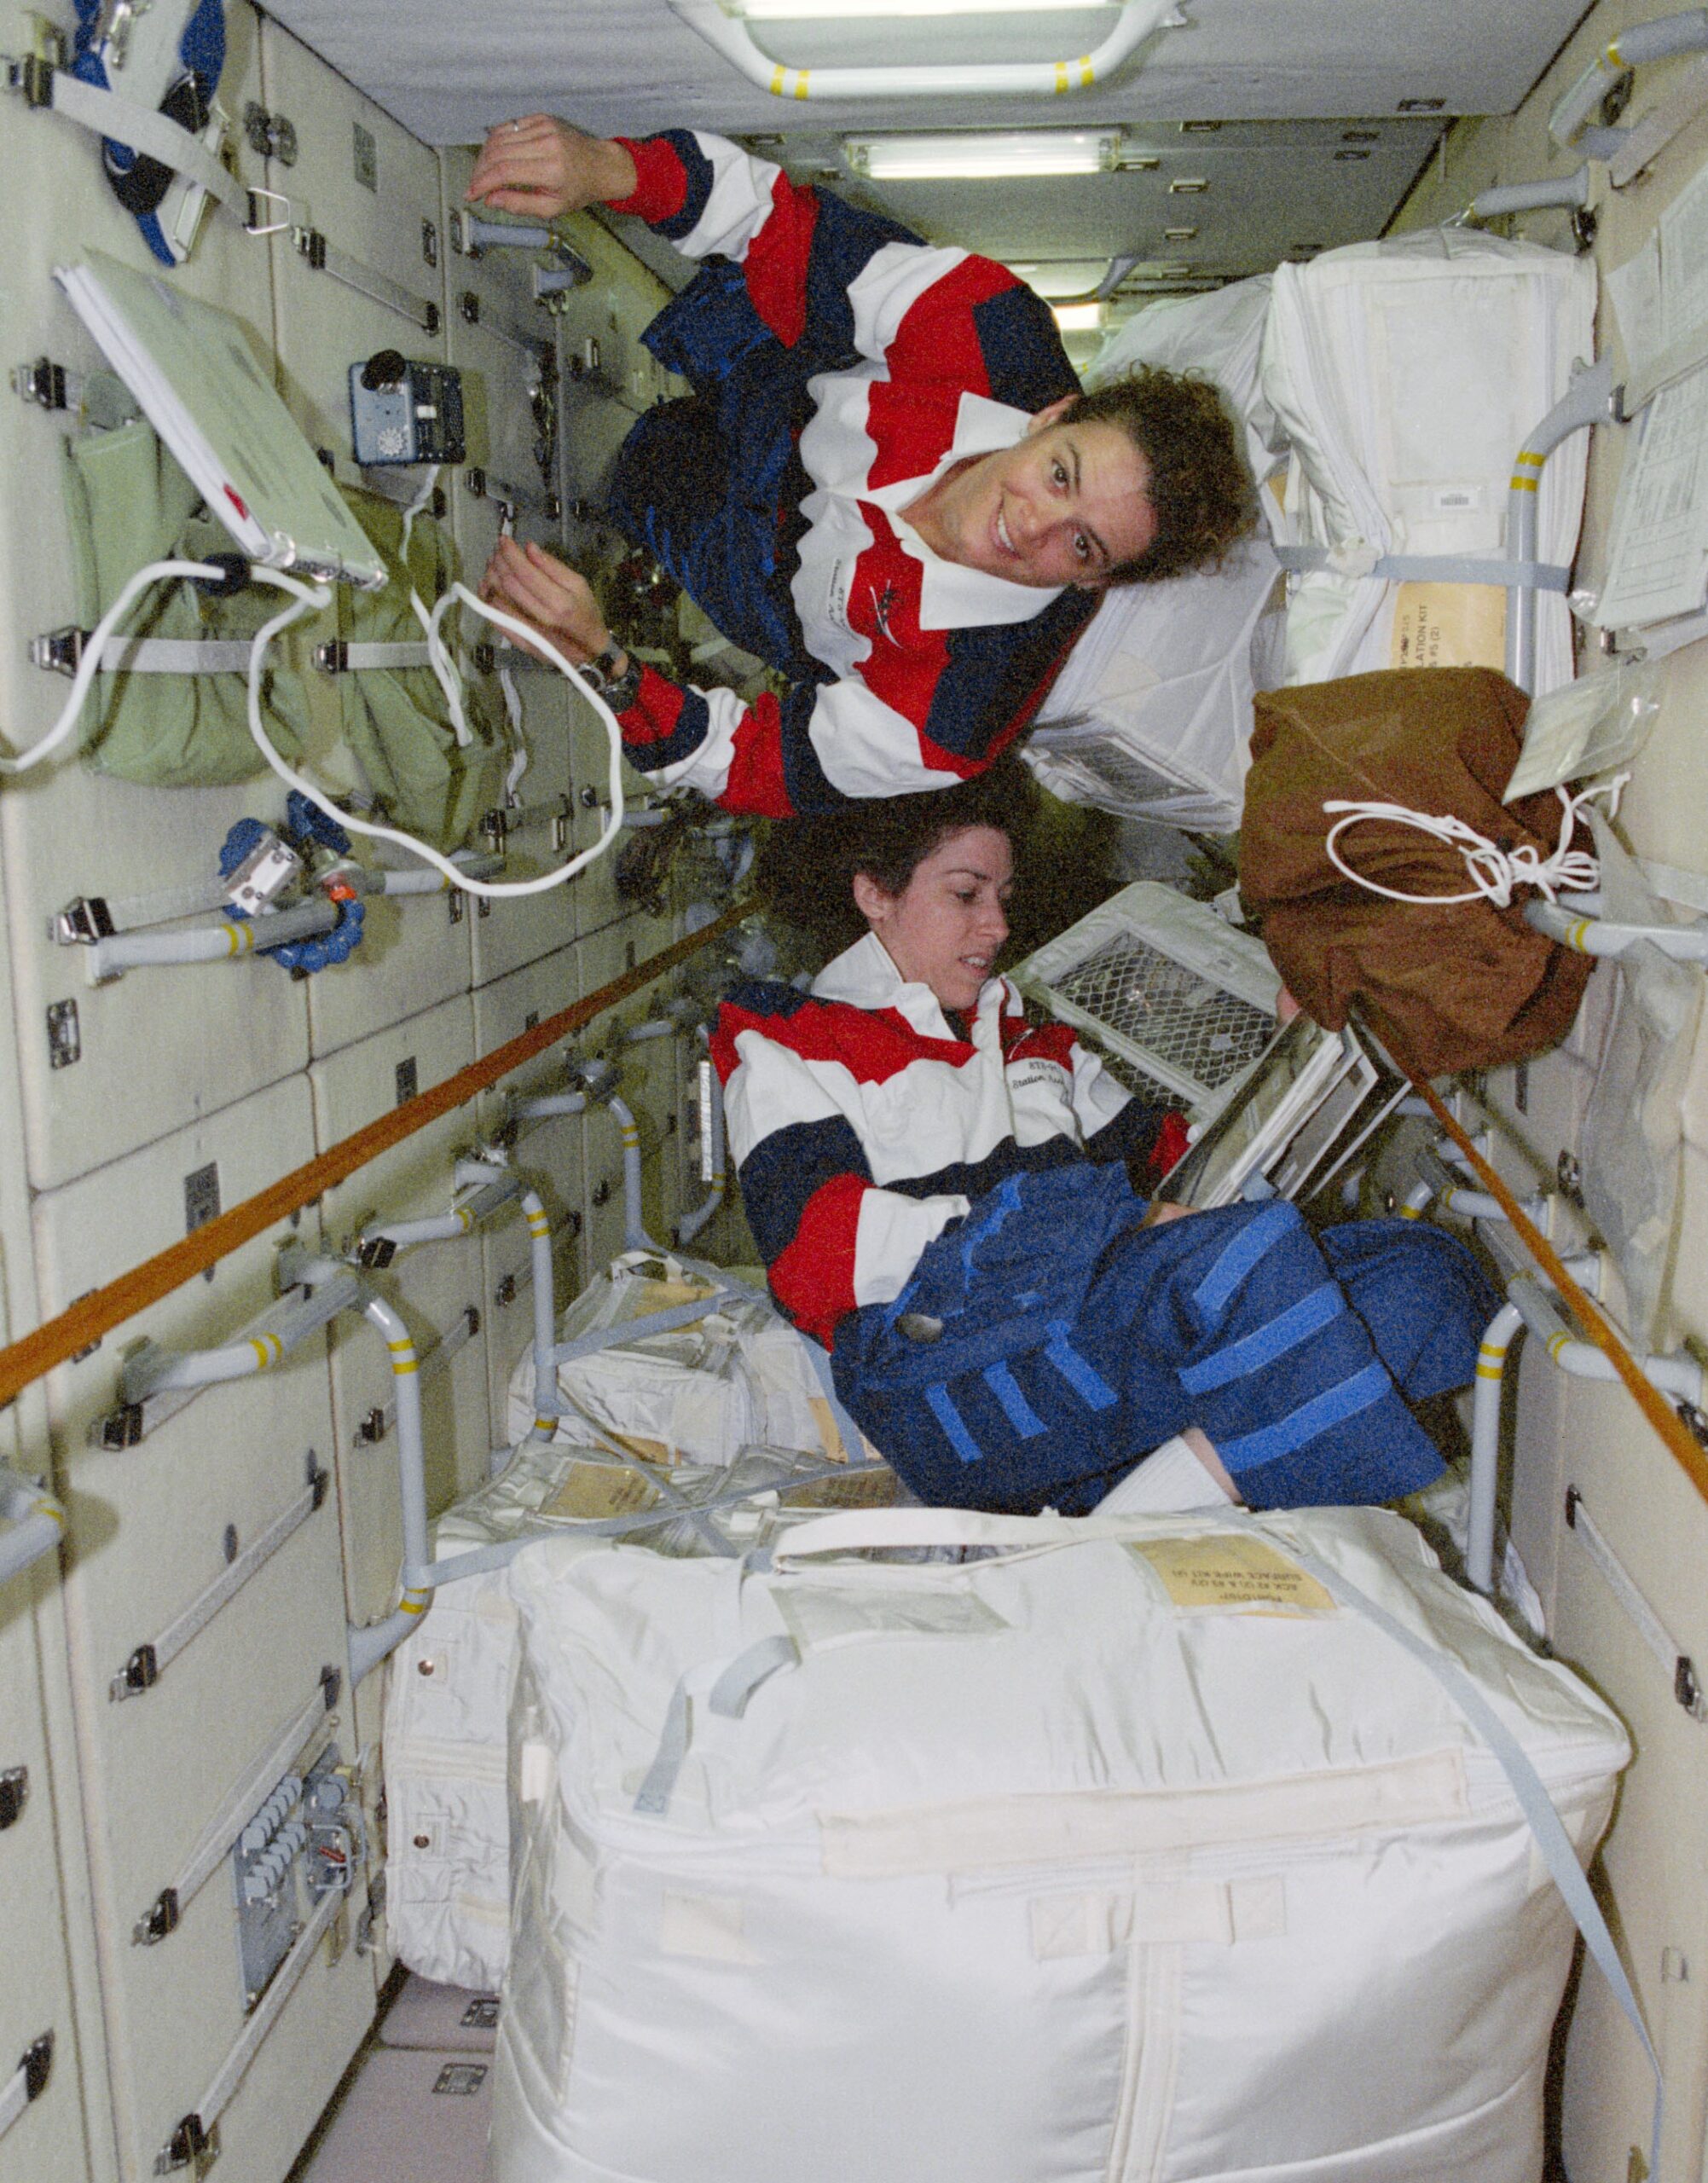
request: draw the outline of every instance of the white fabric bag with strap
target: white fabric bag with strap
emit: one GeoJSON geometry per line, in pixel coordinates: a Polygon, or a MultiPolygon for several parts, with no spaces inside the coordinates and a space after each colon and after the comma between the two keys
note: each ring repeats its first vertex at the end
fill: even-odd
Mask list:
{"type": "Polygon", "coordinates": [[[1532,2183],[1542,2163],[1542,2089],[1550,2030],[1572,1956],[1572,1923],[1513,1781],[1529,1766],[1565,1866],[1593,1852],[1630,1748],[1618,1720],[1560,1665],[1531,1656],[1482,1602],[1448,1583],[1410,1525],[1378,1510],[1033,1520],[915,1509],[816,1519],[744,1563],[679,1562],[555,1542],[529,1549],[512,1572],[524,1647],[512,1723],[513,1957],[495,2067],[494,2183],[1041,2183],[1045,2181],[1532,2183]]]}

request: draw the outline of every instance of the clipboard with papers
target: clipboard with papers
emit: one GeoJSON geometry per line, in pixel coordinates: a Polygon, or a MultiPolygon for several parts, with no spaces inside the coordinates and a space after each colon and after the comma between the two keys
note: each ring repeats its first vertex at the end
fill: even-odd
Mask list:
{"type": "Polygon", "coordinates": [[[55,269],[55,278],[111,366],[130,389],[150,423],[247,559],[264,565],[376,590],[388,581],[384,562],[344,504],[300,428],[253,355],[241,326],[232,315],[189,295],[169,281],[90,250],[80,263],[55,269]]]}

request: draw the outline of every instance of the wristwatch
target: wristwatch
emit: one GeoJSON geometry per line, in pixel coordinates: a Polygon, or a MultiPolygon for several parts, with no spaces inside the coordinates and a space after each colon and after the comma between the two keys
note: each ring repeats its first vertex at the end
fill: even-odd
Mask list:
{"type": "Polygon", "coordinates": [[[639,697],[643,672],[642,663],[630,655],[627,667],[619,675],[617,663],[623,651],[614,640],[582,666],[580,671],[615,713],[621,714],[632,707],[639,697]]]}

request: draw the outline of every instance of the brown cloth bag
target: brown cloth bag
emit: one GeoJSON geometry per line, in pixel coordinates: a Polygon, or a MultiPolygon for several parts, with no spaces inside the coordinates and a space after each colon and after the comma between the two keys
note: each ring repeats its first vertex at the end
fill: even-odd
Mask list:
{"type": "MultiPolygon", "coordinates": [[[[1342,877],[1324,853],[1329,799],[1391,802],[1430,815],[1454,814],[1507,852],[1527,843],[1546,857],[1559,845],[1562,807],[1551,790],[1503,805],[1499,799],[1518,759],[1527,698],[1502,675],[1483,667],[1385,671],[1259,693],[1241,841],[1241,893],[1277,970],[1309,1016],[1329,1028],[1340,1028],[1355,1004],[1403,1061],[1431,1077],[1526,1058],[1560,1039],[1573,1021],[1594,960],[1561,948],[1524,922],[1525,889],[1504,911],[1481,898],[1454,906],[1401,904],[1372,895],[1342,877]]],[[[1366,820],[1340,834],[1336,849],[1351,868],[1396,891],[1421,895],[1464,893],[1472,884],[1457,850],[1393,821],[1366,820]]]]}

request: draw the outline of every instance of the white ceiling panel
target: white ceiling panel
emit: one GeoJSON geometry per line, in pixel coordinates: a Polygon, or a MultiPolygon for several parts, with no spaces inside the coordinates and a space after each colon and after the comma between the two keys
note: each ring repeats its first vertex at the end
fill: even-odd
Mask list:
{"type": "MultiPolygon", "coordinates": [[[[888,100],[857,105],[776,100],[749,83],[658,0],[269,0],[269,10],[420,136],[434,143],[473,141],[495,120],[544,107],[605,133],[693,124],[731,131],[965,124],[990,120],[1269,119],[1396,116],[1409,101],[1438,101],[1440,113],[1505,113],[1515,107],[1584,11],[1583,0],[1182,0],[1183,26],[1162,31],[1111,83],[1069,99],[987,101],[888,100]]],[[[765,26],[761,43],[787,62],[922,58],[923,26],[889,20],[855,36],[845,26],[765,26]]],[[[1045,52],[1080,53],[1112,15],[1091,12],[1039,18],[1045,52]]],[[[1000,17],[961,19],[952,32],[967,57],[1000,57],[1004,41],[1033,34],[1000,17]]]]}

